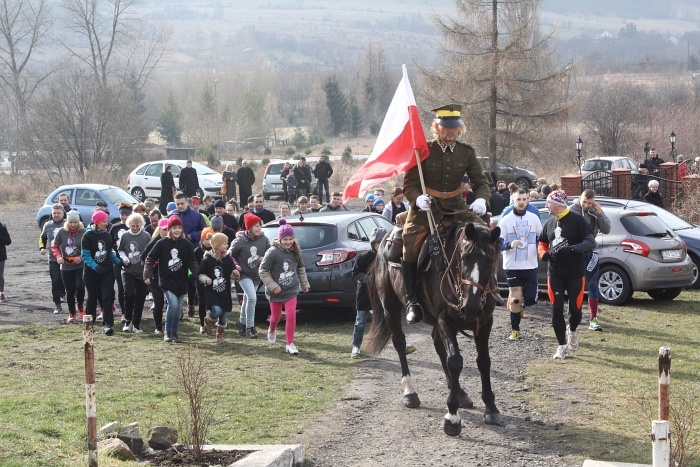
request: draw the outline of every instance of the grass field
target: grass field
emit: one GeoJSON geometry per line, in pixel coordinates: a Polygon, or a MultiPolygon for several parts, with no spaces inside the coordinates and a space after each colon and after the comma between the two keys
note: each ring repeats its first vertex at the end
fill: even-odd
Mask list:
{"type": "MultiPolygon", "coordinates": [[[[96,336],[95,347],[98,427],[114,420],[123,424],[139,421],[144,438],[149,427],[163,424],[172,426],[176,423],[175,400],[181,396],[173,378],[177,357],[186,346],[192,346],[209,364],[211,383],[219,399],[215,412],[215,422],[208,440],[216,444],[259,443],[281,443],[301,430],[305,421],[337,398],[355,371],[348,358],[353,323],[298,323],[295,341],[302,354],[295,358],[284,353],[284,333],[280,331],[277,345],[269,346],[263,332],[259,340],[241,339],[228,332],[226,345],[216,345],[212,336],[200,336],[190,320],[180,329],[186,344],[172,345],[162,343],[162,337],[149,334],[137,335],[118,332],[112,337],[96,336]]],[[[86,465],[86,437],[84,371],[82,325],[15,327],[0,329],[0,345],[5,351],[0,367],[0,466],[48,465],[86,465]]],[[[117,461],[101,459],[101,465],[123,465],[117,461]]]]}
{"type": "MultiPolygon", "coordinates": [[[[548,442],[561,445],[562,452],[582,458],[624,462],[651,463],[650,422],[641,409],[640,403],[653,406],[652,414],[657,415],[658,351],[660,346],[670,346],[672,351],[671,380],[671,408],[681,409],[678,398],[692,394],[700,394],[700,353],[697,336],[700,319],[700,292],[684,292],[673,302],[655,302],[645,293],[636,293],[634,301],[624,307],[604,306],[599,318],[605,328],[603,333],[581,330],[580,348],[570,360],[553,362],[550,357],[533,361],[528,371],[527,384],[532,390],[529,400],[534,409],[560,424],[559,430],[551,431],[548,442]]],[[[554,337],[550,327],[545,333],[551,335],[554,349],[554,337]]],[[[697,426],[693,437],[698,438],[697,426]]],[[[699,461],[691,465],[700,465],[699,461]]]]}

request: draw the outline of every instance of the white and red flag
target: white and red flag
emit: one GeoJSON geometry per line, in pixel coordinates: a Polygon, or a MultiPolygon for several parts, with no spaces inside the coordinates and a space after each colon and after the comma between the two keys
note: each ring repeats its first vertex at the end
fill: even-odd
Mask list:
{"type": "Polygon", "coordinates": [[[350,179],[343,193],[343,203],[353,197],[363,197],[364,193],[374,186],[389,179],[393,176],[407,171],[417,164],[416,150],[420,156],[421,161],[428,157],[429,150],[422,127],[412,89],[408,79],[406,66],[402,65],[403,77],[393,98],[382,125],[373,150],[368,160],[350,179]]]}

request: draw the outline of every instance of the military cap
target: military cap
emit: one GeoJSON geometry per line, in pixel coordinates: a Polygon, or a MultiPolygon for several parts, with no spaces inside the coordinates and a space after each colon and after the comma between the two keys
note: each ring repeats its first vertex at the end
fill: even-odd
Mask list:
{"type": "Polygon", "coordinates": [[[449,128],[456,128],[462,126],[461,115],[462,106],[458,104],[450,104],[430,110],[435,113],[435,120],[440,125],[449,128]]]}

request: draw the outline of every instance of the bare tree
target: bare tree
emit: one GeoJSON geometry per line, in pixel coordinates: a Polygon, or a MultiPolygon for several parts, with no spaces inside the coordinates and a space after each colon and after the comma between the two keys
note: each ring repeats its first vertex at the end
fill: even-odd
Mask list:
{"type": "Polygon", "coordinates": [[[527,154],[537,147],[538,135],[543,126],[565,117],[571,105],[564,92],[569,67],[562,68],[557,65],[557,56],[548,43],[552,34],[542,34],[539,25],[539,12],[541,0],[455,0],[455,16],[434,18],[446,40],[439,46],[444,61],[433,70],[423,70],[425,81],[424,92],[431,104],[460,103],[464,108],[462,114],[477,145],[488,147],[491,169],[495,171],[497,158],[510,159],[517,155],[527,154]]]}

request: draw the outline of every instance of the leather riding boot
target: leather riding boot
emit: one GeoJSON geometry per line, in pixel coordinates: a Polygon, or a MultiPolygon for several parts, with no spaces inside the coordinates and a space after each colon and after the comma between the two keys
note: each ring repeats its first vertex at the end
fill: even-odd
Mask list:
{"type": "Polygon", "coordinates": [[[419,322],[423,319],[423,309],[417,302],[415,295],[416,293],[417,263],[401,262],[401,269],[406,292],[407,310],[407,314],[406,316],[407,322],[411,324],[419,322]]]}

